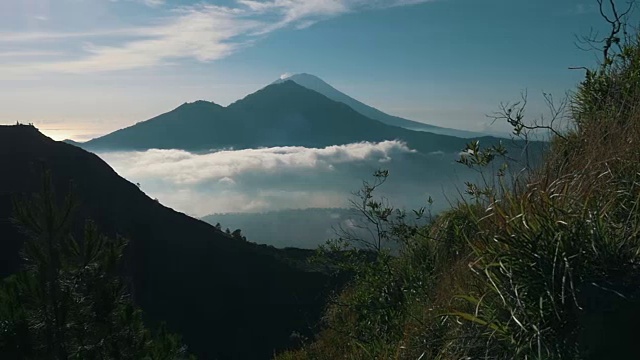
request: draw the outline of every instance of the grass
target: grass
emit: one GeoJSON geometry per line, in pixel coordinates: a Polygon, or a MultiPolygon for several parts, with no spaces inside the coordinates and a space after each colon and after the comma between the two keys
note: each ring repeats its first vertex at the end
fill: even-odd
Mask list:
{"type": "Polygon", "coordinates": [[[634,336],[640,317],[640,50],[637,37],[632,37],[601,67],[589,73],[572,98],[572,129],[553,139],[541,165],[509,184],[469,201],[462,201],[401,241],[403,245],[399,255],[361,264],[365,268],[328,305],[321,333],[301,349],[279,354],[276,359],[588,359],[639,357],[634,336]]]}

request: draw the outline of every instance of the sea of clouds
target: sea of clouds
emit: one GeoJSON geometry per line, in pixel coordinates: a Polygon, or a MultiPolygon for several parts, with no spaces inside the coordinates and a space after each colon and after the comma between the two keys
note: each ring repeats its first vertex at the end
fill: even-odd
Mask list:
{"type": "Polygon", "coordinates": [[[419,154],[400,141],[385,141],[377,143],[366,142],[320,148],[284,147],[219,151],[207,153],[193,153],[181,150],[157,149],[134,152],[106,152],[97,154],[122,176],[132,182],[140,184],[140,188],[151,197],[159,200],[162,204],[196,217],[214,213],[247,212],[260,212],[287,209],[348,207],[353,191],[360,189],[363,180],[371,179],[372,173],[378,169],[391,169],[392,174],[388,186],[394,190],[389,192],[399,199],[405,198],[427,197],[426,187],[431,186],[431,193],[438,192],[443,182],[450,182],[441,171],[429,168],[428,164],[451,167],[452,160],[440,152],[425,155],[419,154]],[[427,164],[422,168],[417,163],[427,164]]]}

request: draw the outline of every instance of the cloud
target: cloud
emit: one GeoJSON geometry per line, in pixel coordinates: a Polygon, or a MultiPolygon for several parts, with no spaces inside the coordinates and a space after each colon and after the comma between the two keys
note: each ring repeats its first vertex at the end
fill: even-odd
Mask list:
{"type": "Polygon", "coordinates": [[[165,4],[165,0],[142,0],[143,3],[148,6],[152,7],[156,7],[161,6],[165,4]]]}
{"type": "Polygon", "coordinates": [[[8,51],[0,52],[0,58],[17,58],[34,57],[57,56],[65,54],[59,51],[46,51],[28,50],[26,51],[8,51]]]}
{"type": "Polygon", "coordinates": [[[230,185],[234,185],[237,183],[232,178],[228,177],[224,177],[219,180],[218,179],[218,183],[223,184],[230,185]]]}
{"type": "Polygon", "coordinates": [[[177,59],[191,58],[203,62],[213,61],[229,55],[247,43],[243,41],[235,41],[236,37],[256,29],[259,24],[253,20],[236,18],[235,10],[216,6],[201,6],[197,8],[179,9],[179,16],[169,20],[166,25],[138,29],[130,34],[144,38],[131,41],[115,46],[101,46],[90,43],[84,46],[85,55],[76,60],[45,64],[39,64],[39,68],[47,71],[81,73],[124,70],[168,64],[177,59]]]}
{"type": "Polygon", "coordinates": [[[205,154],[196,154],[181,150],[162,150],[154,149],[142,152],[115,152],[99,154],[103,159],[109,163],[126,178],[133,178],[141,182],[149,178],[154,179],[161,178],[176,185],[196,185],[211,181],[231,183],[236,176],[249,172],[259,172],[265,174],[271,174],[287,170],[309,169],[313,168],[331,171],[333,165],[374,159],[378,161],[390,159],[394,154],[415,152],[399,141],[385,141],[378,143],[367,142],[332,146],[323,148],[283,147],[222,151],[205,154]]]}
{"type": "MultiPolygon", "coordinates": [[[[127,1],[134,1],[145,5],[153,8],[165,5],[166,4],[166,0],[124,0],[127,1]]],[[[122,1],[120,0],[107,0],[113,3],[116,3],[122,1]]]]}
{"type": "Polygon", "coordinates": [[[205,154],[195,154],[180,150],[150,150],[142,152],[115,152],[98,154],[122,176],[134,183],[140,183],[142,190],[165,205],[195,216],[202,216],[213,213],[236,212],[252,212],[293,208],[322,207],[337,207],[346,206],[350,191],[356,189],[363,178],[371,174],[380,159],[400,158],[404,154],[415,154],[404,143],[396,141],[387,141],[378,143],[359,143],[321,148],[285,147],[223,151],[205,154]],[[360,167],[361,173],[352,172],[360,167]]]}
{"type": "MultiPolygon", "coordinates": [[[[79,32],[0,33],[0,44],[4,42],[20,43],[29,42],[36,47],[43,41],[54,41],[68,45],[77,45],[77,40],[82,39],[86,41],[79,51],[68,53],[70,60],[22,64],[0,64],[0,69],[19,66],[31,70],[70,73],[87,73],[124,70],[172,64],[179,60],[192,59],[201,62],[209,62],[226,57],[245,47],[250,46],[263,37],[277,30],[287,28],[305,28],[317,22],[347,13],[424,3],[432,0],[270,0],[266,1],[248,0],[236,0],[229,6],[218,6],[207,3],[191,6],[182,6],[164,10],[164,16],[155,19],[153,23],[139,26],[95,31],[91,29],[79,32]]],[[[140,0],[149,6],[167,8],[165,0],[140,0]]]]}
{"type": "Polygon", "coordinates": [[[81,39],[120,38],[139,37],[150,36],[153,31],[154,27],[138,27],[134,28],[107,29],[78,32],[0,32],[0,43],[38,43],[64,40],[64,41],[81,39]]]}
{"type": "Polygon", "coordinates": [[[371,180],[374,172],[382,168],[388,170],[391,175],[380,189],[376,190],[376,197],[383,196],[391,200],[394,205],[411,209],[427,205],[426,199],[430,196],[436,201],[432,211],[445,208],[449,203],[447,199],[457,199],[459,187],[466,181],[477,181],[478,175],[473,170],[454,164],[458,154],[450,153],[435,156],[416,152],[397,140],[375,143],[358,143],[320,148],[286,147],[218,151],[209,153],[191,153],[180,150],[151,150],[140,152],[121,152],[97,153],[119,174],[133,183],[140,183],[143,191],[152,198],[156,198],[164,205],[197,217],[215,213],[246,212],[258,212],[289,209],[350,207],[349,201],[354,199],[353,192],[361,188],[363,180],[371,180]]]}

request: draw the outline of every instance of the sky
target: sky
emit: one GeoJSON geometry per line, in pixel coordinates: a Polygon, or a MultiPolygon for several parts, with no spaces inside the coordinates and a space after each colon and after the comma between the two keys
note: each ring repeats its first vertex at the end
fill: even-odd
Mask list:
{"type": "Polygon", "coordinates": [[[595,65],[595,54],[578,49],[574,36],[588,34],[591,28],[602,28],[595,0],[206,0],[1,0],[0,5],[0,123],[33,123],[53,139],[87,140],[166,112],[187,101],[206,100],[226,105],[264,87],[282,75],[303,72],[314,74],[351,96],[388,113],[431,124],[474,131],[506,130],[500,123],[492,125],[487,116],[502,102],[518,100],[522,90],[529,92],[531,117],[543,112],[542,91],[561,97],[581,80],[584,72],[568,68],[595,65]]]}

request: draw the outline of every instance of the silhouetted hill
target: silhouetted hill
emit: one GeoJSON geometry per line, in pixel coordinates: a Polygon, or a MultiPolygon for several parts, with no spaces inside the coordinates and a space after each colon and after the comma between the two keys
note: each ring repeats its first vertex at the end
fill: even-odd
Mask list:
{"type": "MultiPolygon", "coordinates": [[[[347,105],[330,99],[316,91],[310,90],[290,80],[279,84],[270,85],[224,108],[214,104],[202,101],[183,105],[170,112],[82,144],[86,148],[100,150],[142,150],[152,148],[171,148],[195,151],[226,148],[252,148],[264,146],[306,146],[319,147],[365,141],[404,140],[413,148],[426,152],[435,151],[455,152],[463,148],[468,140],[455,137],[411,130],[385,124],[362,115],[347,105]]],[[[496,138],[485,137],[485,142],[497,142],[496,138]]]]}
{"type": "MultiPolygon", "coordinates": [[[[193,352],[205,359],[262,359],[271,357],[274,350],[289,346],[291,331],[305,332],[317,319],[328,282],[324,275],[299,269],[286,259],[293,254],[299,258],[308,255],[302,251],[286,252],[233,239],[210,225],[167,208],[145,195],[138,187],[122,178],[98,157],[77,147],[49,139],[30,126],[0,126],[0,253],[0,277],[16,272],[20,265],[19,251],[23,238],[9,222],[12,198],[39,191],[41,166],[51,169],[57,193],[66,193],[72,180],[79,201],[78,219],[92,218],[106,234],[120,234],[130,239],[124,271],[131,281],[134,299],[152,322],[166,321],[170,330],[181,333],[193,352]]],[[[186,113],[196,108],[203,108],[215,113],[219,107],[206,103],[187,106],[186,113]]],[[[170,128],[174,125],[169,119],[165,124],[170,128]]]]}
{"type": "Polygon", "coordinates": [[[68,144],[80,147],[82,146],[82,143],[77,141],[75,141],[71,139],[67,139],[63,140],[63,142],[68,144]]]}
{"type": "Polygon", "coordinates": [[[410,120],[387,114],[377,109],[363,103],[336,89],[318,77],[310,74],[302,73],[293,75],[284,79],[280,79],[274,82],[275,84],[287,81],[292,81],[304,87],[317,92],[331,99],[345,104],[366,117],[376,120],[389,125],[405,128],[410,130],[425,131],[445,135],[467,138],[475,138],[485,136],[485,134],[455,129],[445,128],[410,120]]]}

